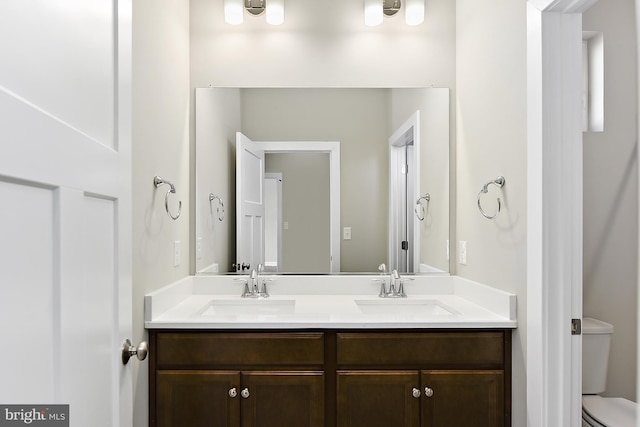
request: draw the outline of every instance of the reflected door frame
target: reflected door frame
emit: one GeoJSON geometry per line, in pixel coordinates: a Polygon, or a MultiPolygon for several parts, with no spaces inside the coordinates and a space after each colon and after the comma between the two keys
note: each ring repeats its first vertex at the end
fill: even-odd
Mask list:
{"type": "Polygon", "coordinates": [[[267,153],[324,153],[329,155],[330,163],[330,233],[330,273],[339,273],[341,268],[340,263],[340,160],[340,141],[335,141],[254,141],[267,153]]]}
{"type": "Polygon", "coordinates": [[[388,139],[389,145],[389,239],[389,269],[396,269],[401,272],[420,272],[420,228],[412,208],[418,197],[420,182],[420,169],[418,164],[420,157],[420,110],[413,113],[388,139]],[[397,243],[403,240],[403,234],[408,242],[408,248],[405,255],[397,243]],[[406,176],[406,185],[400,185],[400,175],[406,176]]]}

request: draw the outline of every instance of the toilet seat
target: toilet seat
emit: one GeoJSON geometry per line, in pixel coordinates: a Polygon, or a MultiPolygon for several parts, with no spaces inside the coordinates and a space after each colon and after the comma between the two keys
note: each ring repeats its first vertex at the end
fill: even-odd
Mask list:
{"type": "Polygon", "coordinates": [[[606,398],[596,395],[584,395],[582,401],[583,419],[593,426],[598,427],[636,427],[637,404],[626,399],[620,398],[606,398]]]}

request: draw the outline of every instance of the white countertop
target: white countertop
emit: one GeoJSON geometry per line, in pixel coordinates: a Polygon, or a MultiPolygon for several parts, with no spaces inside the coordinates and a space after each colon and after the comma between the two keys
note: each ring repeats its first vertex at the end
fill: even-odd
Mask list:
{"type": "Polygon", "coordinates": [[[268,284],[270,297],[263,299],[241,298],[242,283],[233,280],[243,276],[191,276],[145,296],[145,326],[149,329],[331,329],[354,328],[360,329],[405,328],[516,328],[516,297],[512,294],[455,276],[441,275],[412,276],[414,280],[405,282],[406,298],[394,299],[377,297],[380,284],[372,281],[376,275],[314,276],[264,276],[275,280],[268,284]]]}

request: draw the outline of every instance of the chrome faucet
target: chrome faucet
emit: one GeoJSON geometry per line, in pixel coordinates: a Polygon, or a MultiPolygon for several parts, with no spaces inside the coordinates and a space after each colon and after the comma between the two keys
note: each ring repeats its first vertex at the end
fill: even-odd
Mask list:
{"type": "Polygon", "coordinates": [[[244,281],[244,289],[241,295],[242,298],[266,298],[270,296],[267,290],[266,283],[270,279],[264,279],[263,278],[261,282],[260,273],[264,271],[262,264],[259,264],[257,270],[253,268],[248,279],[235,279],[239,281],[244,281]],[[249,279],[251,283],[249,286],[249,279]]]}
{"type": "MultiPolygon", "coordinates": [[[[407,296],[404,290],[404,280],[400,275],[396,269],[391,271],[389,278],[389,287],[387,291],[386,284],[386,279],[374,279],[374,281],[381,282],[381,286],[380,291],[378,296],[381,298],[406,298],[407,296]]],[[[381,268],[385,266],[382,263],[379,269],[383,274],[386,269],[381,268]]]]}

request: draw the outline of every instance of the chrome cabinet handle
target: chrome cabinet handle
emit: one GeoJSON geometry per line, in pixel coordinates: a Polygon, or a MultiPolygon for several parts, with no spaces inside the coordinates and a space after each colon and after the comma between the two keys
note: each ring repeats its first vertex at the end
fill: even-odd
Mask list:
{"type": "Polygon", "coordinates": [[[429,388],[430,387],[425,387],[425,396],[429,398],[433,396],[434,394],[434,393],[433,389],[429,388]]]}
{"type": "Polygon", "coordinates": [[[412,391],[412,396],[415,398],[419,398],[421,394],[420,390],[416,388],[413,388],[412,391]]]}
{"type": "Polygon", "coordinates": [[[249,397],[250,395],[248,388],[244,388],[241,392],[241,397],[245,399],[249,397]]]}
{"type": "Polygon", "coordinates": [[[237,397],[237,389],[234,387],[230,389],[228,393],[231,398],[233,398],[237,397]]]}
{"type": "Polygon", "coordinates": [[[137,347],[133,346],[130,340],[126,339],[123,343],[121,349],[121,355],[122,362],[125,366],[132,356],[136,356],[138,360],[142,361],[147,357],[149,349],[147,343],[143,341],[137,347]]]}

